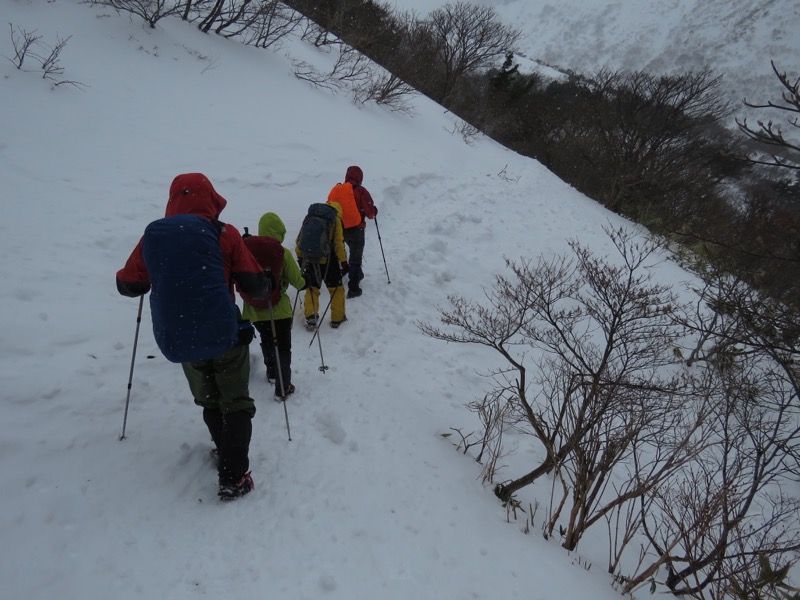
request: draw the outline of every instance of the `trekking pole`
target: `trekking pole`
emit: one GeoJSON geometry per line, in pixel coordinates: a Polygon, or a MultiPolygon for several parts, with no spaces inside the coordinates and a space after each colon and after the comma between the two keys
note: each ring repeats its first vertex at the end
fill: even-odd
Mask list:
{"type": "MultiPolygon", "coordinates": [[[[317,338],[319,350],[320,353],[321,365],[318,369],[324,374],[329,368],[325,365],[324,360],[321,343],[321,336],[318,336],[319,329],[321,325],[321,318],[318,317],[315,329],[314,335],[309,345],[309,349],[313,343],[314,338],[317,338]]],[[[318,264],[314,264],[313,268],[315,272],[316,281],[320,286],[324,283],[320,273],[318,264]]],[[[315,315],[317,307],[313,305],[314,311],[315,315]]],[[[317,288],[321,294],[321,287],[317,288]]],[[[328,307],[330,304],[330,298],[329,300],[328,307]]],[[[327,306],[325,311],[327,313],[327,306]]],[[[312,298],[313,300],[313,293],[312,298]]]]}
{"type": "Polygon", "coordinates": [[[286,389],[284,384],[283,373],[278,346],[277,334],[274,319],[272,303],[269,299],[268,304],[273,342],[277,369],[283,404],[287,429],[288,440],[292,441],[288,417],[288,410],[286,406],[286,389]]]}
{"type": "Polygon", "coordinates": [[[290,328],[293,328],[295,311],[299,299],[300,289],[297,290],[297,291],[295,300],[292,309],[292,314],[290,328]]]}
{"type": "Polygon", "coordinates": [[[381,251],[387,277],[387,283],[390,284],[391,282],[389,276],[388,268],[385,257],[384,250],[383,251],[382,241],[378,224],[377,215],[374,219],[377,234],[381,251]]]}
{"type": "Polygon", "coordinates": [[[143,307],[144,293],[140,298],[136,322],[136,327],[129,377],[127,388],[127,395],[125,404],[123,425],[122,429],[122,433],[119,439],[121,440],[125,439],[125,435],[128,411],[130,396],[132,385],[132,379],[134,368],[135,358],[138,342],[138,338],[143,307]]]}
{"type": "MultiPolygon", "coordinates": [[[[312,345],[314,340],[317,336],[319,330],[319,326],[323,320],[327,313],[331,305],[332,298],[330,298],[321,316],[319,317],[317,326],[310,342],[309,347],[312,345]]],[[[337,290],[343,286],[338,286],[334,289],[337,290]]]]}

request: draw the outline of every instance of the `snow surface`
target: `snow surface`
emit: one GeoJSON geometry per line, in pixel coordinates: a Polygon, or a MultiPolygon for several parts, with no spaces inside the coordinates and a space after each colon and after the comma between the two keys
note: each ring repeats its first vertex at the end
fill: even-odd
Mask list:
{"type": "MultiPolygon", "coordinates": [[[[455,449],[451,428],[473,431],[479,424],[464,404],[482,396],[489,383],[481,374],[498,363],[489,351],[430,340],[417,330],[416,321],[434,322],[449,293],[479,298],[507,257],[565,254],[569,239],[578,238],[601,254],[611,251],[602,225],[625,223],[533,162],[480,137],[465,144],[447,111],[418,96],[413,117],[318,90],[293,76],[290,56],[324,65],[330,58],[291,40],[278,52],[244,47],[170,18],[152,30],[136,20],[70,0],[39,2],[4,0],[2,20],[41,36],[45,47],[71,35],[60,57],[65,85],[43,79],[34,59],[15,70],[11,60],[0,61],[0,170],[6,213],[0,224],[0,387],[3,403],[0,463],[4,487],[0,517],[0,577],[3,598],[18,600],[253,598],[274,599],[619,599],[605,570],[607,551],[602,528],[588,533],[575,555],[540,536],[541,513],[525,535],[527,513],[509,516],[480,477],[480,464],[455,449]],[[136,351],[125,440],[120,439],[135,337],[138,301],[117,294],[114,276],[148,223],[163,216],[170,181],[181,172],[203,171],[229,203],[221,219],[254,231],[263,212],[280,213],[292,239],[310,202],[322,201],[350,164],[359,164],[379,210],[380,241],[373,223],[368,224],[363,297],[347,302],[348,322],[336,331],[323,324],[319,347],[302,327],[295,327],[293,362],[297,392],[287,404],[291,442],[282,410],[263,377],[256,344],[251,347],[251,392],[258,405],[250,454],[256,490],[236,503],[219,504],[208,434],[179,367],[164,360],[154,343],[146,301],[136,351]]],[[[537,460],[528,440],[521,438],[498,478],[512,478],[537,460]]],[[[678,284],[689,275],[667,261],[659,266],[659,279],[678,284]]],[[[549,494],[544,484],[518,495],[523,507],[549,494]]],[[[10,37],[0,37],[0,55],[13,56],[10,37]]]]}

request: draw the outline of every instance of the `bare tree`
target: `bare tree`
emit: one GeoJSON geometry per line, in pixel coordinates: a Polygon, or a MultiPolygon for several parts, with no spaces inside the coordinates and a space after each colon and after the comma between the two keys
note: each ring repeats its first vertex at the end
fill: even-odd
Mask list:
{"type": "MultiPolygon", "coordinates": [[[[766,147],[770,157],[766,159],[750,156],[747,160],[753,163],[794,170],[800,170],[800,143],[786,139],[782,127],[771,120],[766,121],[758,120],[756,128],[749,126],[746,119],[736,120],[741,132],[760,146],[766,147]]],[[[780,100],[776,102],[770,101],[758,104],[749,102],[745,99],[744,104],[750,108],[771,110],[786,113],[789,126],[800,129],[800,77],[792,81],[786,72],[780,72],[774,62],[770,61],[771,66],[783,89],[780,100]]]]}
{"type": "Polygon", "coordinates": [[[139,17],[145,20],[151,28],[155,28],[158,21],[169,16],[182,14],[184,8],[182,0],[83,0],[88,3],[94,5],[106,6],[114,9],[119,12],[126,12],[139,17]]]}
{"type": "Polygon", "coordinates": [[[652,496],[656,508],[643,518],[643,530],[651,544],[654,560],[626,582],[626,592],[645,582],[662,568],[667,572],[663,582],[673,593],[703,598],[781,598],[775,588],[783,586],[788,571],[800,558],[800,528],[796,519],[800,505],[798,499],[784,493],[785,487],[800,480],[800,372],[797,366],[800,355],[800,319],[795,311],[765,296],[731,277],[719,276],[698,292],[703,301],[689,325],[698,335],[699,342],[687,360],[703,369],[708,379],[707,393],[716,398],[711,425],[703,436],[707,444],[681,476],[655,489],[652,496]],[[778,565],[768,574],[765,566],[778,565]]]}
{"type": "MultiPolygon", "coordinates": [[[[423,333],[445,341],[485,345],[499,353],[507,365],[493,370],[495,390],[484,397],[484,412],[502,415],[506,405],[513,407],[512,425],[535,437],[544,451],[544,459],[531,472],[496,487],[497,495],[507,501],[517,491],[552,470],[561,481],[564,495],[554,502],[546,532],[551,535],[569,499],[570,508],[564,533],[564,547],[574,550],[585,530],[625,503],[643,495],[660,480],[668,476],[693,454],[689,443],[706,412],[699,410],[695,419],[685,417],[682,408],[686,382],[662,369],[676,363],[675,344],[682,330],[675,319],[682,309],[666,286],[652,282],[649,267],[656,259],[656,242],[637,243],[629,232],[607,231],[619,252],[619,265],[597,257],[577,242],[570,243],[576,258],[517,264],[507,261],[514,278],[496,276],[494,288],[486,294],[489,306],[450,296],[451,309],[442,313],[441,321],[448,329],[418,324],[423,333]],[[620,463],[630,460],[637,468],[628,471],[627,483],[610,490],[612,472],[620,476],[620,463]],[[527,360],[531,349],[536,350],[533,375],[529,375],[527,360]]],[[[492,438],[497,439],[508,424],[494,420],[486,422],[497,429],[492,438]]]]}
{"type": "Polygon", "coordinates": [[[245,44],[263,48],[271,47],[295,31],[302,21],[302,16],[287,7],[281,2],[277,0],[262,3],[260,8],[250,19],[246,28],[242,33],[242,38],[245,44]]]}
{"type": "Polygon", "coordinates": [[[591,78],[576,80],[580,102],[568,104],[559,120],[563,122],[564,131],[558,142],[567,152],[559,155],[565,163],[559,170],[572,169],[578,173],[579,187],[614,210],[635,218],[659,216],[662,226],[675,229],[701,216],[704,205],[698,198],[711,195],[720,180],[718,165],[731,150],[729,145],[721,144],[714,134],[713,125],[729,111],[727,104],[721,100],[719,89],[720,77],[714,77],[708,72],[675,76],[654,76],[643,72],[627,73],[603,71],[591,78]]]}
{"type": "Polygon", "coordinates": [[[495,61],[502,60],[511,50],[521,34],[499,21],[494,8],[461,2],[449,4],[430,13],[426,22],[431,35],[435,41],[437,64],[433,66],[442,71],[435,99],[443,104],[464,75],[490,67],[495,61]]]}
{"type": "Polygon", "coordinates": [[[645,532],[657,557],[652,564],[627,582],[626,591],[647,580],[661,567],[667,572],[662,582],[675,594],[702,597],[704,590],[712,598],[725,598],[733,586],[739,586],[741,598],[764,598],[762,587],[771,584],[759,577],[760,563],[764,557],[783,566],[797,563],[800,546],[800,531],[796,519],[800,505],[797,499],[783,493],[782,488],[794,479],[795,458],[798,442],[796,398],[780,372],[762,364],[761,357],[754,355],[733,356],[717,354],[718,397],[716,417],[705,431],[707,444],[687,469],[654,491],[655,506],[643,520],[645,532]]]}

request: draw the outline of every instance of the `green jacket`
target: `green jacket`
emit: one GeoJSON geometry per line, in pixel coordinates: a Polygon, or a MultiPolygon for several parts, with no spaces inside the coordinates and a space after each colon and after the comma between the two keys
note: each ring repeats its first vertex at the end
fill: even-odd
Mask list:
{"type": "MultiPolygon", "coordinates": [[[[284,319],[292,317],[292,303],[286,292],[290,284],[298,290],[305,286],[305,281],[294,257],[290,250],[284,248],[284,255],[280,278],[280,283],[282,292],[280,301],[273,308],[273,315],[275,319],[284,319]]],[[[270,236],[282,243],[284,239],[286,231],[285,225],[277,214],[269,212],[262,216],[259,222],[258,231],[258,236],[270,236]]],[[[260,309],[244,303],[243,310],[243,318],[254,322],[259,321],[267,321],[271,318],[269,308],[260,309]]]]}

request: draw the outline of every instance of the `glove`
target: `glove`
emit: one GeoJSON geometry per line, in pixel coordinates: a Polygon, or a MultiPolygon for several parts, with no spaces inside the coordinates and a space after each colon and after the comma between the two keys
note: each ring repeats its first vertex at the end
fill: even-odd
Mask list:
{"type": "Polygon", "coordinates": [[[341,265],[341,270],[342,276],[347,275],[349,272],[349,263],[346,261],[342,261],[340,267],[341,265]]]}
{"type": "Polygon", "coordinates": [[[238,322],[238,334],[237,345],[249,345],[255,337],[255,330],[252,324],[249,320],[244,320],[238,322]]]}
{"type": "Polygon", "coordinates": [[[311,268],[307,268],[307,269],[303,271],[302,275],[306,283],[303,289],[312,288],[318,288],[320,283],[316,279],[315,274],[311,268]]]}

